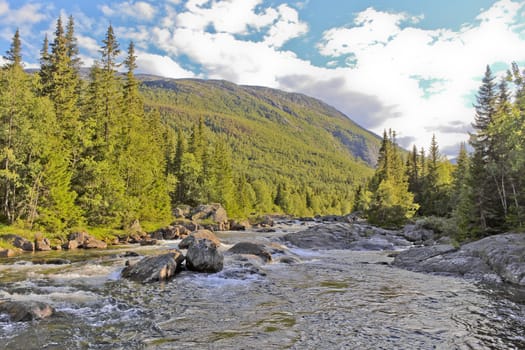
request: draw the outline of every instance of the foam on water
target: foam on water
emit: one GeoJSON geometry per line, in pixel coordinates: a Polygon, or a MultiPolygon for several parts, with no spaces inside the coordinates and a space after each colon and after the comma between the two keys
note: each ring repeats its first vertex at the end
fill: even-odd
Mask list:
{"type": "Polygon", "coordinates": [[[47,287],[47,292],[43,293],[29,293],[25,294],[19,293],[9,293],[0,289],[0,299],[15,301],[37,301],[56,305],[61,303],[78,304],[95,303],[100,299],[98,295],[90,291],[72,290],[74,289],[64,290],[59,288],[47,287]]]}

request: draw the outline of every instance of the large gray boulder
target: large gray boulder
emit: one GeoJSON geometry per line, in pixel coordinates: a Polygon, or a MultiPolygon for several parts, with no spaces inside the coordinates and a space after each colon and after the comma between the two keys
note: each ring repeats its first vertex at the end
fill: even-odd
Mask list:
{"type": "Polygon", "coordinates": [[[4,249],[0,248],[0,258],[11,257],[16,256],[18,254],[17,251],[16,251],[12,249],[4,249]]]}
{"type": "Polygon", "coordinates": [[[186,255],[186,267],[192,271],[214,273],[221,271],[224,265],[224,255],[218,250],[218,246],[213,242],[207,239],[202,239],[195,242],[189,246],[186,255]]]}
{"type": "Polygon", "coordinates": [[[30,301],[0,301],[0,313],[7,314],[12,322],[25,322],[39,319],[43,319],[53,315],[54,311],[53,307],[47,304],[42,302],[30,301]]]}
{"type": "Polygon", "coordinates": [[[147,283],[158,281],[165,281],[171,279],[181,269],[181,265],[184,259],[184,257],[180,251],[175,250],[165,254],[154,256],[148,256],[134,264],[125,267],[121,274],[122,277],[138,282],[147,283]]]}
{"type": "Polygon", "coordinates": [[[97,239],[93,237],[86,232],[79,232],[71,233],[68,238],[68,242],[64,246],[65,249],[75,249],[79,248],[90,249],[103,249],[107,248],[107,243],[103,241],[97,239]]]}
{"type": "Polygon", "coordinates": [[[192,245],[202,240],[207,240],[212,242],[216,247],[220,247],[220,241],[216,235],[212,231],[206,230],[197,230],[190,234],[179,243],[179,249],[188,249],[192,245]]]}
{"type": "Polygon", "coordinates": [[[342,223],[331,223],[329,224],[320,224],[299,232],[294,232],[283,236],[283,240],[299,248],[328,250],[333,249],[368,250],[393,250],[411,245],[411,243],[405,239],[396,231],[391,231],[378,228],[369,225],[342,223]]]}
{"type": "Polygon", "coordinates": [[[190,214],[191,221],[199,223],[203,221],[212,222],[214,223],[218,230],[226,230],[228,227],[228,218],[226,210],[219,204],[210,204],[206,205],[200,205],[196,207],[191,209],[190,214]]]}
{"type": "Polygon", "coordinates": [[[508,233],[487,237],[481,240],[466,244],[459,248],[455,248],[449,245],[439,245],[413,248],[397,255],[393,262],[394,266],[421,272],[436,273],[461,276],[495,282],[501,281],[525,286],[525,234],[508,233]]]}
{"type": "Polygon", "coordinates": [[[19,248],[25,251],[32,252],[35,250],[35,246],[34,243],[24,238],[20,237],[16,238],[13,243],[15,247],[19,248]]]}
{"type": "Polygon", "coordinates": [[[231,254],[237,254],[254,255],[260,258],[264,262],[272,262],[272,256],[268,249],[262,244],[258,244],[249,242],[241,242],[236,244],[231,248],[227,252],[231,254]]]}

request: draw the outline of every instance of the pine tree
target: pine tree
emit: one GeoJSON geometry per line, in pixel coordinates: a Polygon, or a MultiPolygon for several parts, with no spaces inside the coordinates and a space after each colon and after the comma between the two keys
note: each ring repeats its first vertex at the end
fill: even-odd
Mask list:
{"type": "Polygon", "coordinates": [[[77,78],[79,78],[80,70],[82,63],[81,59],[79,56],[78,40],[75,35],[74,23],[74,19],[71,14],[68,19],[68,23],[67,23],[65,36],[67,47],[67,54],[71,62],[71,65],[77,78]]]}
{"type": "Polygon", "coordinates": [[[10,49],[6,53],[6,55],[2,57],[7,61],[4,67],[8,69],[15,67],[23,68],[21,50],[21,42],[19,30],[18,28],[15,33],[11,42],[10,49]]]}
{"type": "Polygon", "coordinates": [[[383,139],[379,157],[378,165],[375,173],[369,184],[369,191],[373,193],[369,209],[366,213],[370,222],[377,225],[385,227],[400,227],[406,220],[414,215],[418,207],[413,201],[413,195],[408,190],[408,181],[404,165],[397,149],[397,145],[395,141],[395,133],[391,131],[387,134],[385,130],[383,135],[383,139]]]}
{"type": "Polygon", "coordinates": [[[119,65],[116,58],[120,55],[119,45],[114,34],[111,24],[107,30],[103,45],[100,51],[101,55],[101,86],[104,94],[103,101],[103,138],[107,148],[110,152],[114,142],[112,138],[119,125],[118,117],[120,112],[121,102],[120,84],[116,74],[119,65]]]}
{"type": "Polygon", "coordinates": [[[49,95],[50,91],[51,77],[51,57],[49,51],[49,43],[48,38],[46,33],[44,40],[42,48],[40,52],[40,67],[39,74],[41,82],[41,95],[49,95]]]}
{"type": "MultiPolygon", "coordinates": [[[[80,120],[79,86],[80,81],[70,56],[68,39],[65,34],[61,19],[59,16],[56,25],[55,37],[51,46],[51,50],[49,70],[50,79],[49,82],[44,81],[44,89],[54,104],[55,112],[59,125],[59,131],[63,140],[63,147],[70,153],[69,157],[72,170],[76,166],[81,154],[82,126],[80,120]]],[[[47,67],[44,67],[47,76],[47,67]]]]}
{"type": "Polygon", "coordinates": [[[476,111],[475,118],[475,122],[473,123],[476,133],[471,136],[470,142],[474,149],[471,168],[471,186],[474,198],[473,204],[475,221],[479,230],[479,234],[485,234],[495,229],[501,228],[504,221],[505,216],[499,204],[498,193],[490,173],[491,164],[495,161],[496,153],[495,149],[496,145],[496,140],[491,130],[495,122],[497,115],[497,99],[496,82],[488,65],[476,98],[477,102],[474,107],[476,111]]]}

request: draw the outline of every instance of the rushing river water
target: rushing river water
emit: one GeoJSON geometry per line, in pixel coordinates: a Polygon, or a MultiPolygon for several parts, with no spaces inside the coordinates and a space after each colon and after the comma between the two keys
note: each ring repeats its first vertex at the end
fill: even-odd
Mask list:
{"type": "MultiPolygon", "coordinates": [[[[0,316],[0,349],[525,349],[525,302],[511,290],[493,290],[457,278],[419,274],[390,267],[387,252],[311,251],[291,249],[301,258],[301,263],[290,265],[279,263],[262,265],[266,276],[253,275],[243,279],[227,278],[228,264],[223,272],[213,275],[183,272],[170,282],[143,285],[118,278],[127,258],[117,257],[122,251],[90,252],[91,256],[61,253],[74,262],[68,266],[36,265],[23,260],[0,262],[0,300],[38,300],[50,303],[58,312],[48,319],[24,323],[13,323],[0,316]]],[[[224,244],[233,244],[241,240],[267,240],[259,234],[226,232],[219,235],[224,244]]],[[[178,246],[174,240],[153,248],[134,248],[144,254],[150,254],[152,249],[163,249],[178,246]]],[[[268,238],[280,234],[265,233],[268,238]]]]}

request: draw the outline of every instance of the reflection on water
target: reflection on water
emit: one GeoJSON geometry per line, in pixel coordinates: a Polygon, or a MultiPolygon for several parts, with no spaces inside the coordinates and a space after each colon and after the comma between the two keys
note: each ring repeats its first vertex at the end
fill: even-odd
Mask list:
{"type": "MultiPolygon", "coordinates": [[[[290,265],[275,263],[263,266],[267,276],[254,275],[248,279],[224,278],[225,274],[209,275],[183,272],[169,283],[142,285],[117,278],[126,259],[119,257],[119,251],[93,256],[88,260],[68,257],[74,264],[62,266],[34,265],[22,262],[0,265],[1,299],[45,301],[53,305],[59,312],[50,319],[24,324],[14,324],[0,317],[0,338],[5,349],[247,349],[255,348],[284,349],[525,349],[525,307],[511,300],[519,300],[521,290],[502,290],[478,286],[460,279],[419,274],[389,267],[385,263],[390,261],[386,253],[338,251],[318,252],[293,249],[300,256],[303,263],[290,265]]],[[[225,242],[232,244],[244,238],[242,233],[226,233],[221,236],[225,242]]],[[[252,233],[250,239],[269,240],[252,233]]],[[[177,245],[169,241],[161,249],[177,245]]],[[[140,253],[151,253],[151,248],[140,253]]]]}

